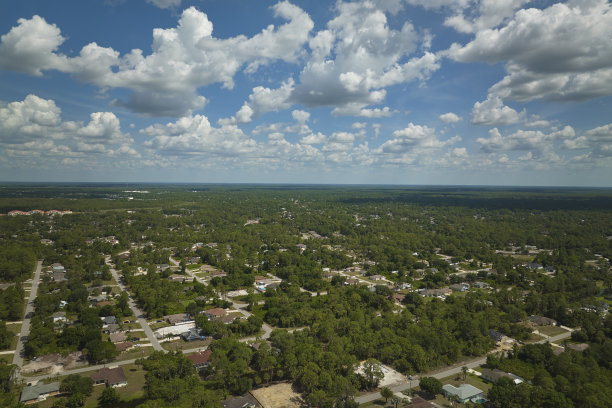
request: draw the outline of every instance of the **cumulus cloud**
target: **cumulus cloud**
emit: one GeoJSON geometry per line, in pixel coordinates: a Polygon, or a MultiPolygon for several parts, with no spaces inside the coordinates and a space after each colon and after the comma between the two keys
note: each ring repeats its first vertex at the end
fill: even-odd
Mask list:
{"type": "Polygon", "coordinates": [[[566,139],[563,144],[564,148],[573,150],[578,149],[589,149],[591,155],[595,157],[612,157],[612,124],[608,124],[587,131],[582,135],[574,139],[566,139]]]}
{"type": "Polygon", "coordinates": [[[531,131],[520,130],[509,135],[503,136],[497,128],[491,129],[488,138],[478,138],[476,142],[480,144],[480,150],[486,153],[491,153],[501,151],[522,151],[529,152],[533,155],[541,155],[545,153],[551,153],[554,149],[554,142],[571,139],[576,135],[573,127],[567,126],[561,130],[549,133],[545,133],[541,131],[531,131]]]}
{"type": "Polygon", "coordinates": [[[293,119],[300,123],[304,123],[309,120],[310,116],[310,113],[302,110],[294,110],[293,109],[292,114],[293,119]]]}
{"type": "Polygon", "coordinates": [[[604,0],[593,0],[585,2],[574,1],[555,4],[541,10],[534,8],[519,10],[502,28],[487,28],[479,30],[472,41],[465,45],[453,44],[448,52],[449,57],[462,62],[472,62],[481,61],[493,64],[505,61],[508,75],[490,89],[490,93],[505,99],[524,101],[543,98],[553,100],[584,100],[600,96],[612,94],[612,45],[609,40],[612,35],[612,12],[610,3],[604,0]]]}
{"type": "Polygon", "coordinates": [[[90,121],[86,124],[73,121],[62,121],[61,110],[53,100],[47,100],[34,95],[28,95],[24,100],[9,103],[4,107],[0,108],[0,144],[6,154],[23,157],[82,157],[86,155],[91,161],[95,161],[95,155],[123,155],[136,156],[140,155],[132,148],[133,140],[130,135],[121,131],[119,119],[112,112],[95,112],[90,115],[90,121]]]}
{"type": "Polygon", "coordinates": [[[181,0],[147,0],[147,2],[153,4],[158,7],[163,9],[172,7],[176,7],[180,5],[181,4],[181,0]]]}
{"type": "Polygon", "coordinates": [[[486,29],[496,27],[509,18],[513,16],[515,11],[525,4],[530,0],[480,0],[473,10],[466,10],[474,12],[472,16],[466,15],[465,4],[458,13],[446,19],[444,24],[453,28],[462,33],[474,33],[486,29]]]}
{"type": "Polygon", "coordinates": [[[270,25],[251,38],[241,35],[225,39],[218,39],[213,36],[213,26],[206,14],[192,7],[183,11],[176,28],[157,28],[153,30],[152,53],[146,56],[137,48],[122,56],[112,49],[101,47],[94,42],[85,46],[77,57],[69,58],[57,52],[58,48],[64,41],[59,29],[38,16],[28,19],[20,19],[17,25],[4,35],[0,44],[0,63],[2,68],[39,75],[46,70],[55,70],[73,74],[81,80],[92,83],[102,88],[125,88],[133,91],[127,100],[115,100],[114,105],[126,107],[136,112],[153,116],[178,116],[203,107],[206,99],[197,94],[197,88],[215,83],[221,83],[228,88],[233,87],[233,76],[242,66],[251,73],[261,66],[280,59],[290,63],[296,62],[314,24],[306,12],[284,0],[272,7],[275,16],[289,21],[278,27],[270,25]]]}
{"type": "Polygon", "coordinates": [[[405,22],[399,31],[389,28],[385,10],[390,12],[397,10],[398,4],[387,2],[363,2],[338,2],[336,6],[338,13],[337,17],[328,22],[326,29],[317,32],[309,42],[311,57],[302,71],[299,82],[291,96],[293,102],[311,106],[334,106],[333,115],[355,115],[367,117],[388,116],[389,112],[382,110],[378,111],[363,109],[368,106],[381,103],[386,95],[384,88],[397,84],[418,80],[426,80],[430,74],[439,68],[438,56],[428,52],[421,56],[413,56],[419,36],[410,22],[405,22]]]}
{"type": "Polygon", "coordinates": [[[519,112],[509,107],[504,105],[502,99],[497,96],[493,96],[489,95],[488,99],[482,102],[476,102],[473,107],[471,123],[476,125],[493,126],[516,124],[522,122],[526,115],[526,111],[519,112]]]}
{"type": "Polygon", "coordinates": [[[174,122],[152,125],[140,131],[141,135],[151,137],[143,144],[147,147],[168,155],[176,155],[183,156],[208,154],[214,156],[235,157],[252,151],[256,144],[254,140],[248,137],[235,125],[224,125],[218,128],[212,126],[206,116],[200,115],[183,117],[174,122]]]}
{"type": "Polygon", "coordinates": [[[455,123],[461,121],[461,119],[457,114],[450,112],[449,112],[439,116],[440,120],[441,120],[445,123],[455,123]]]}

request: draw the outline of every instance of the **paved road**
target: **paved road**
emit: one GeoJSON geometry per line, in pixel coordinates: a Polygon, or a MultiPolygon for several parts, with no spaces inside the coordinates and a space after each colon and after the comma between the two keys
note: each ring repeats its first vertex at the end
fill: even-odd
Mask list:
{"type": "Polygon", "coordinates": [[[37,262],[37,263],[28,300],[26,304],[25,315],[21,329],[16,349],[14,354],[13,363],[19,367],[20,370],[23,365],[24,353],[24,342],[26,341],[30,331],[31,316],[33,315],[34,309],[34,300],[36,299],[40,278],[42,266],[42,260],[37,262]]]}
{"type": "MultiPolygon", "coordinates": [[[[232,307],[241,313],[246,318],[250,317],[251,313],[246,310],[247,304],[237,302],[232,299],[227,297],[221,296],[221,298],[228,301],[232,303],[232,307]]],[[[240,339],[241,342],[253,341],[258,339],[268,339],[273,329],[272,327],[265,323],[263,323],[262,327],[264,334],[260,336],[256,336],[244,338],[240,339]]],[[[191,277],[196,279],[196,281],[201,283],[207,285],[208,283],[196,275],[188,269],[186,269],[186,273],[191,277]]],[[[180,264],[173,257],[169,257],[170,262],[176,266],[180,264]]]]}
{"type": "MultiPolygon", "coordinates": [[[[124,285],[120,279],[117,271],[111,266],[110,271],[116,281],[121,289],[128,294],[128,303],[130,308],[136,317],[139,323],[146,335],[154,349],[160,351],[164,351],[163,347],[160,344],[154,334],[145,318],[144,313],[139,309],[124,285]]],[[[106,257],[106,262],[110,267],[110,257],[106,257]]]]}
{"type": "MultiPolygon", "coordinates": [[[[428,376],[440,379],[459,374],[462,372],[462,367],[473,368],[480,366],[486,363],[486,356],[474,359],[467,362],[462,362],[441,371],[426,373],[421,376],[428,376]]],[[[413,388],[419,385],[419,379],[414,379],[410,382],[403,382],[392,387],[390,387],[393,392],[398,392],[403,391],[411,387],[413,388]]],[[[355,398],[355,401],[361,404],[373,401],[382,397],[380,392],[375,392],[355,398]]],[[[567,338],[571,336],[571,332],[566,332],[553,337],[542,339],[536,343],[543,344],[547,342],[553,342],[567,338]]]]}

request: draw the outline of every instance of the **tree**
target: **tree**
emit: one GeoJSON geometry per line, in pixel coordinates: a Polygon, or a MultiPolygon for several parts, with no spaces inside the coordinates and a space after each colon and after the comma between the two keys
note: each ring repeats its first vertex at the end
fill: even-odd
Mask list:
{"type": "Polygon", "coordinates": [[[364,362],[362,367],[363,373],[367,388],[373,388],[377,387],[380,381],[384,378],[384,374],[380,366],[380,362],[373,358],[369,358],[364,362]]]}
{"type": "Polygon", "coordinates": [[[393,392],[390,388],[386,387],[383,387],[380,392],[382,397],[385,398],[385,403],[387,403],[389,398],[393,397],[393,392]]]}
{"type": "Polygon", "coordinates": [[[120,397],[116,389],[112,387],[109,387],[104,389],[101,395],[98,400],[100,404],[100,406],[105,407],[111,407],[116,406],[119,401],[120,401],[120,397]]]}
{"type": "Polygon", "coordinates": [[[76,394],[80,394],[84,396],[92,395],[91,394],[93,391],[93,380],[89,377],[83,377],[77,374],[72,374],[62,379],[60,386],[60,391],[63,393],[76,394]]]}
{"type": "Polygon", "coordinates": [[[461,370],[463,375],[463,379],[464,383],[466,381],[468,368],[467,366],[462,366],[461,370]]]}
{"type": "Polygon", "coordinates": [[[424,377],[420,379],[420,388],[427,393],[433,395],[440,394],[442,391],[442,383],[437,379],[433,377],[424,377]]]}

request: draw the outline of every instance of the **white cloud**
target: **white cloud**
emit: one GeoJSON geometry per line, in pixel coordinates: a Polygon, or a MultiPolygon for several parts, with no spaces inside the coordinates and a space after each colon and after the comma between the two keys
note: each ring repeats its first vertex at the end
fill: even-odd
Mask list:
{"type": "Polygon", "coordinates": [[[589,130],[582,135],[574,139],[568,139],[564,141],[563,146],[567,149],[589,149],[592,156],[597,157],[612,157],[612,124],[608,124],[589,130]]]}
{"type": "Polygon", "coordinates": [[[474,10],[476,16],[472,17],[466,17],[463,10],[445,20],[444,24],[453,28],[462,33],[474,33],[486,29],[495,27],[514,15],[515,11],[530,0],[480,0],[477,4],[477,10],[474,10]]]}
{"type": "Polygon", "coordinates": [[[301,139],[300,138],[300,143],[303,144],[309,145],[320,144],[324,143],[326,140],[326,136],[320,132],[316,133],[313,133],[306,136],[301,139]]]}
{"type": "Polygon", "coordinates": [[[526,111],[519,112],[505,105],[500,97],[489,95],[486,101],[475,103],[472,110],[472,116],[471,123],[476,125],[493,126],[516,124],[522,122],[526,115],[526,111]]]}
{"type": "Polygon", "coordinates": [[[478,31],[473,41],[464,46],[453,44],[448,52],[449,57],[462,62],[484,61],[493,64],[506,61],[507,76],[490,89],[490,93],[505,99],[524,101],[541,98],[555,100],[584,100],[600,96],[612,94],[612,46],[609,40],[612,36],[612,12],[610,3],[604,0],[593,0],[588,2],[572,1],[566,4],[558,3],[541,10],[533,8],[519,10],[507,24],[500,28],[489,28],[478,31]]]}
{"type": "Polygon", "coordinates": [[[293,109],[292,114],[293,119],[300,123],[304,123],[309,120],[310,116],[310,113],[302,110],[294,110],[293,109]]]}
{"type": "Polygon", "coordinates": [[[141,135],[147,136],[151,138],[144,143],[146,147],[156,150],[166,155],[182,155],[186,156],[207,154],[212,156],[231,157],[236,157],[254,150],[256,144],[254,140],[248,137],[235,125],[225,125],[218,128],[212,127],[206,116],[200,115],[179,118],[176,122],[164,124],[155,124],[140,131],[141,135]]]}
{"type": "Polygon", "coordinates": [[[357,115],[367,117],[375,117],[388,116],[389,111],[364,109],[367,106],[382,103],[386,94],[383,88],[416,80],[426,80],[432,72],[439,68],[438,57],[434,54],[428,52],[421,56],[411,57],[416,48],[418,36],[410,22],[405,22],[399,30],[389,28],[386,14],[384,10],[397,11],[399,6],[397,2],[376,3],[368,1],[358,2],[338,2],[336,6],[339,16],[328,22],[326,30],[318,31],[310,41],[311,57],[300,74],[300,80],[291,97],[293,102],[311,106],[334,106],[333,115],[357,115]]]}
{"type": "Polygon", "coordinates": [[[147,0],[147,2],[153,4],[158,7],[163,9],[172,7],[176,7],[180,5],[181,4],[181,0],[147,0]]]}
{"type": "Polygon", "coordinates": [[[114,49],[101,47],[94,43],[85,46],[78,57],[69,58],[57,53],[57,49],[65,41],[57,27],[36,16],[29,20],[20,19],[8,34],[2,36],[0,47],[0,63],[3,68],[39,75],[45,70],[55,70],[73,74],[78,78],[104,88],[125,88],[133,91],[126,100],[113,101],[116,106],[124,106],[135,112],[151,116],[178,116],[203,107],[207,99],[197,94],[197,88],[215,83],[223,83],[226,88],[233,87],[233,76],[243,66],[251,73],[260,66],[279,59],[291,63],[296,62],[314,24],[306,12],[284,0],[272,7],[275,16],[287,20],[286,24],[276,27],[270,25],[251,38],[241,35],[225,39],[213,38],[213,26],[206,14],[193,7],[183,10],[177,27],[165,29],[157,28],[153,30],[152,53],[146,56],[137,48],[121,57],[114,49]]]}
{"type": "Polygon", "coordinates": [[[449,112],[439,116],[440,120],[441,120],[446,123],[455,123],[461,121],[461,119],[457,114],[450,112],[449,112]]]}
{"type": "Polygon", "coordinates": [[[81,122],[67,121],[61,121],[61,110],[53,100],[47,100],[34,95],[29,95],[22,101],[12,102],[0,108],[0,145],[6,154],[14,156],[27,157],[39,157],[56,158],[69,156],[74,157],[81,157],[85,154],[91,163],[96,162],[96,155],[123,154],[133,156],[139,155],[131,146],[133,141],[130,135],[121,131],[119,119],[112,112],[95,112],[91,114],[89,123],[85,125],[81,122]],[[117,151],[112,151],[117,145],[117,151]]]}
{"type": "Polygon", "coordinates": [[[524,151],[539,156],[552,153],[554,149],[554,142],[570,139],[576,135],[573,127],[567,126],[561,130],[549,133],[545,133],[540,131],[528,131],[520,130],[504,137],[497,128],[491,129],[488,138],[479,138],[475,141],[480,144],[480,150],[486,153],[491,153],[499,151],[524,151]]]}
{"type": "Polygon", "coordinates": [[[426,160],[434,152],[457,143],[461,138],[457,136],[444,141],[438,139],[435,129],[427,126],[417,125],[410,123],[407,127],[393,132],[390,139],[383,143],[375,152],[380,157],[383,162],[399,164],[413,164],[422,160],[426,160]]]}
{"type": "Polygon", "coordinates": [[[18,25],[14,27],[6,34],[1,36],[0,49],[0,68],[12,70],[38,76],[42,76],[42,70],[56,69],[61,70],[66,70],[66,58],[62,55],[56,53],[57,49],[65,40],[61,35],[60,29],[55,25],[48,24],[44,19],[36,15],[29,19],[18,19],[18,25]]]}

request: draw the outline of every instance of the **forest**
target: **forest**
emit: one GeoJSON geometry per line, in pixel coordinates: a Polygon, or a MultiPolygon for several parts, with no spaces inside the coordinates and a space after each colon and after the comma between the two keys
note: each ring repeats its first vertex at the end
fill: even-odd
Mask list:
{"type": "MultiPolygon", "coordinates": [[[[116,354],[102,338],[100,317],[115,316],[120,319],[131,315],[126,296],[118,294],[113,304],[99,307],[90,303],[91,294],[104,292],[111,278],[105,255],[116,265],[137,304],[150,319],[176,313],[190,313],[202,333],[211,339],[212,363],[206,370],[194,372],[180,353],[155,353],[139,362],[147,373],[144,406],[218,406],[220,400],[275,381],[290,381],[313,407],[351,406],[358,393],[376,388],[376,379],[354,373],[362,361],[382,362],[407,375],[424,373],[492,351],[496,346],[489,333],[494,330],[526,343],[533,337],[528,316],[545,316],[576,330],[569,341],[591,345],[585,353],[570,351],[554,357],[544,346],[524,346],[503,357],[492,357],[486,364],[524,376],[532,385],[495,384],[490,393],[493,406],[609,406],[612,398],[606,390],[612,383],[612,321],[606,307],[612,300],[612,191],[605,189],[572,189],[336,186],[162,185],[108,185],[8,185],[0,191],[0,212],[56,209],[74,212],[65,216],[0,216],[0,281],[5,283],[0,303],[0,348],[11,347],[6,323],[21,318],[25,283],[39,258],[47,265],[58,263],[66,267],[65,281],[57,282],[45,275],[40,287],[26,349],[27,358],[81,350],[92,363],[112,361],[116,354]],[[229,306],[225,294],[242,289],[251,317],[227,325],[201,317],[203,309],[229,306]],[[205,265],[225,273],[202,284],[186,275],[187,260],[197,258],[193,268],[205,265]],[[462,283],[470,284],[470,291],[450,293],[443,298],[423,296],[423,291],[462,283]],[[261,335],[263,323],[275,328],[267,342],[255,350],[238,339],[261,335]],[[253,284],[262,277],[283,281],[260,294],[253,284]],[[72,322],[58,331],[51,316],[63,310],[72,322]],[[172,259],[180,261],[179,268],[160,270],[172,259]],[[185,275],[184,283],[168,279],[171,274],[185,275]],[[370,285],[348,285],[354,277],[370,285]],[[184,394],[182,389],[198,389],[198,393],[184,394]],[[587,376],[586,372],[597,373],[597,382],[587,376]]],[[[6,402],[13,391],[8,381],[4,387],[6,402]]]]}

